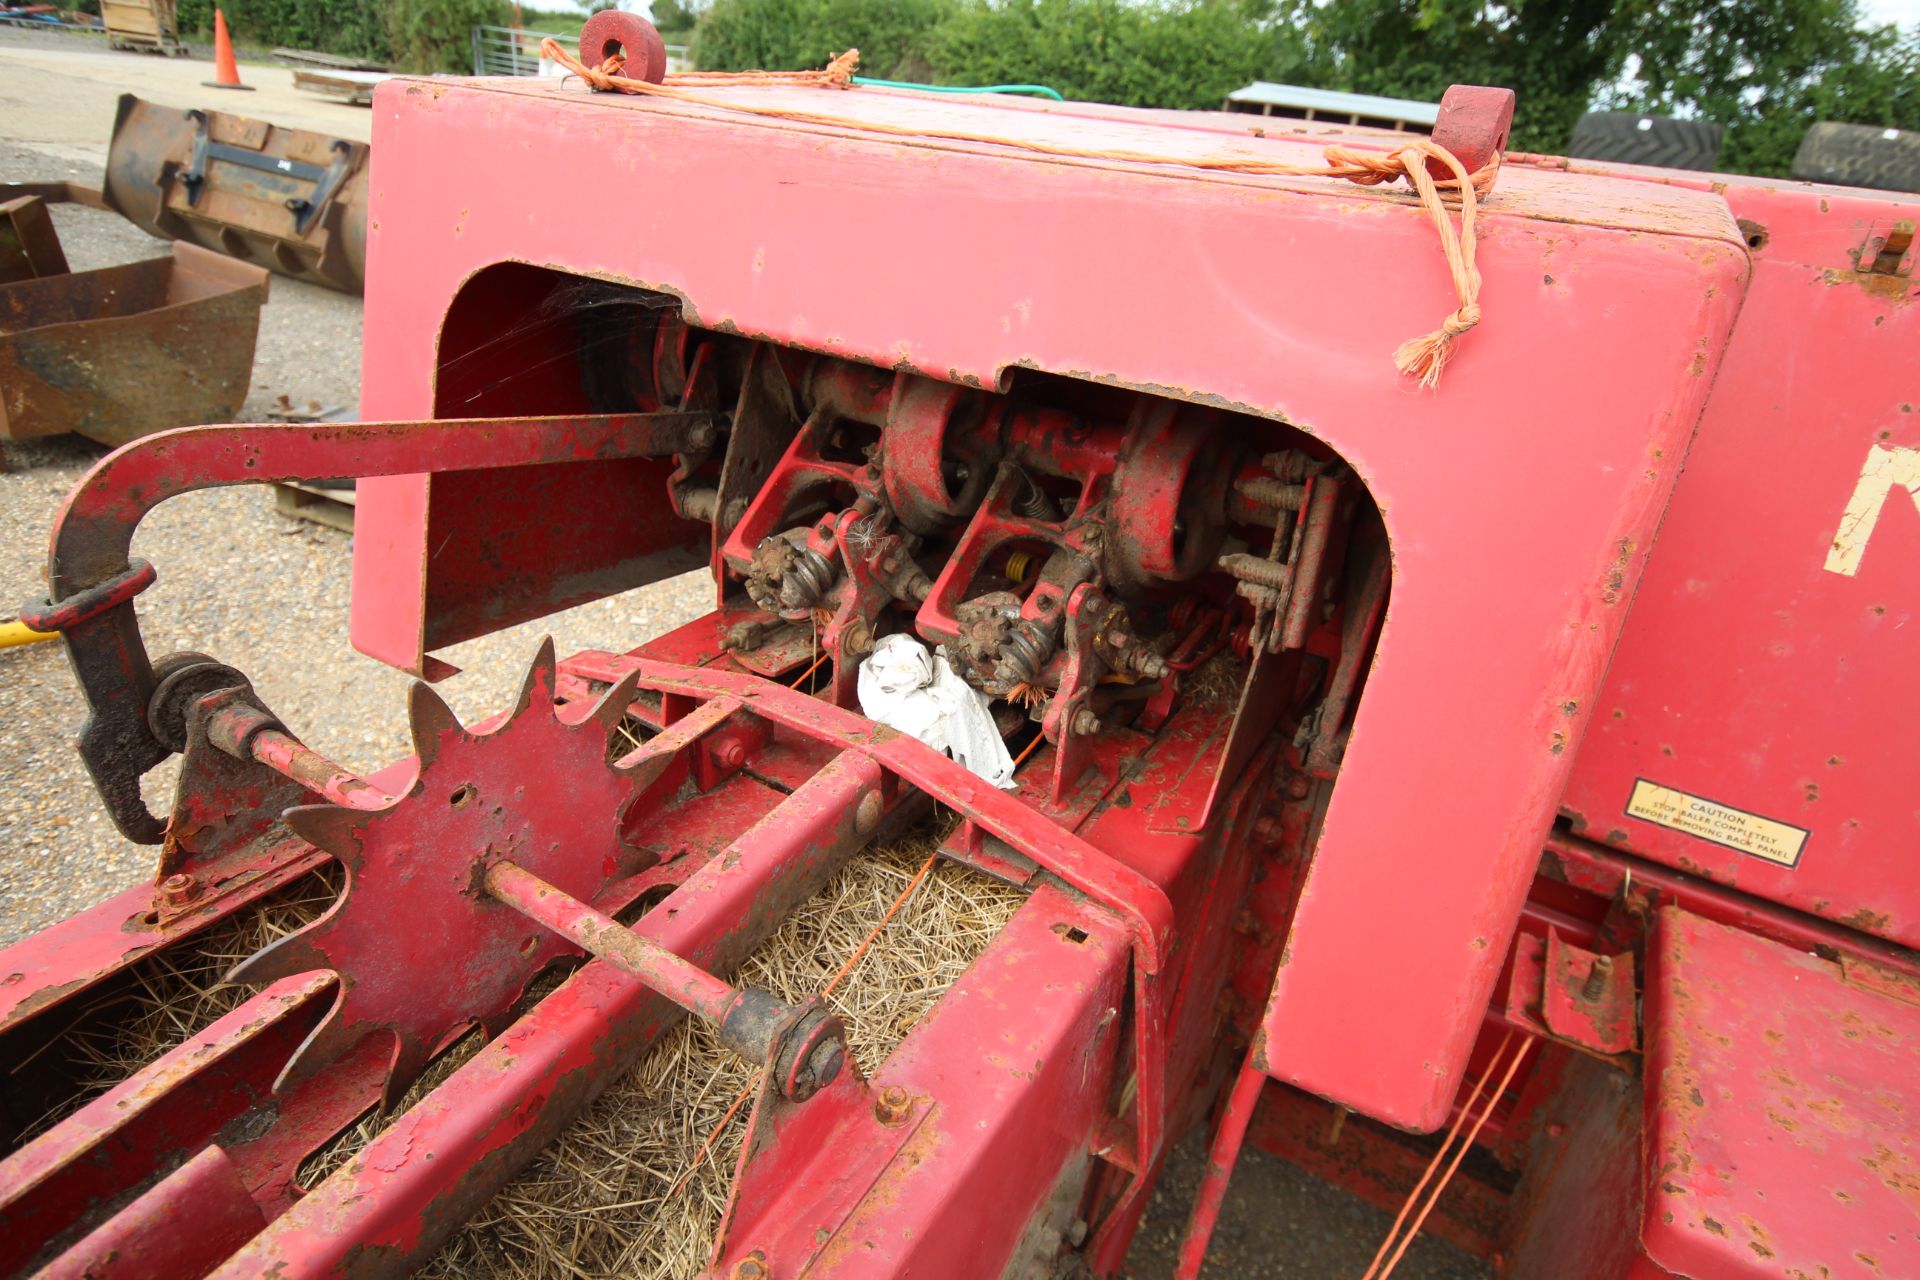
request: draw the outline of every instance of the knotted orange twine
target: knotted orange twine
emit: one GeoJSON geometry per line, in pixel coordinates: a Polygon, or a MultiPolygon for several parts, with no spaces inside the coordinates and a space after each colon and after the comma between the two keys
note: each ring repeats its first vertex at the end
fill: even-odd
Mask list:
{"type": "Polygon", "coordinates": [[[988,134],[885,123],[772,106],[755,106],[691,91],[685,85],[725,86],[774,85],[850,90],[858,64],[857,49],[836,56],[824,70],[789,72],[750,71],[671,74],[661,84],[623,77],[624,58],[616,54],[597,67],[589,68],[550,37],[543,42],[542,53],[596,90],[655,96],[743,114],[877,134],[982,144],[1055,157],[1169,166],[1246,175],[1337,178],[1372,187],[1405,177],[1437,230],[1459,305],[1435,331],[1403,343],[1395,352],[1395,366],[1425,388],[1435,387],[1458,339],[1479,323],[1481,276],[1475,261],[1477,205],[1497,177],[1498,160],[1471,174],[1450,150],[1425,138],[1413,138],[1388,153],[1365,151],[1341,145],[1325,146],[1322,166],[1300,165],[1241,157],[1179,157],[1150,152],[1088,149],[988,134]],[[1449,194],[1459,201],[1457,228],[1448,211],[1449,194]],[[1453,175],[1436,179],[1427,162],[1434,161],[1453,175]]]}

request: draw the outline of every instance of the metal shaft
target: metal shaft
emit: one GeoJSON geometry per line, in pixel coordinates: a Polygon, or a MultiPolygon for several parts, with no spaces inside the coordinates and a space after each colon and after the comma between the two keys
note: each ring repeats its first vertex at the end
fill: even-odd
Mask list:
{"type": "Polygon", "coordinates": [[[219,749],[237,759],[251,759],[336,804],[360,810],[379,809],[392,803],[393,797],[284,732],[269,715],[246,703],[230,703],[211,714],[206,727],[209,740],[219,749]]]}
{"type": "Polygon", "coordinates": [[[484,886],[494,898],[565,937],[621,971],[641,981],[690,1012],[720,1023],[743,995],[739,989],[663,947],[644,938],[603,913],[565,893],[509,860],[493,864],[484,875],[484,886]]]}

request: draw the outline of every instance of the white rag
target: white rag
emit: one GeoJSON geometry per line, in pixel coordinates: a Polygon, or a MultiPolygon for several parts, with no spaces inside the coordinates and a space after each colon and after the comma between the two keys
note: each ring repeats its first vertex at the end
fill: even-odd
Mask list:
{"type": "Polygon", "coordinates": [[[1014,789],[1014,763],[991,717],[989,698],[968,685],[951,666],[943,651],[931,652],[909,633],[896,633],[883,637],[858,669],[857,691],[862,711],[868,718],[908,734],[949,757],[998,788],[1014,789]]]}

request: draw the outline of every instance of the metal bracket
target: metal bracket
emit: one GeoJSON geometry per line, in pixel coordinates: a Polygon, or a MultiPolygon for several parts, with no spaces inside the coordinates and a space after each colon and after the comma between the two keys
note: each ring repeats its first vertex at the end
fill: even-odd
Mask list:
{"type": "Polygon", "coordinates": [[[211,139],[206,112],[195,109],[185,113],[197,126],[188,166],[177,175],[186,192],[189,206],[196,206],[205,184],[208,162],[219,161],[314,184],[310,196],[289,198],[285,203],[294,217],[294,233],[304,235],[323,212],[348,174],[354,153],[351,144],[337,138],[330,143],[335,159],[326,168],[283,157],[276,157],[211,139]]]}
{"type": "Polygon", "coordinates": [[[128,557],[133,535],[146,513],[168,498],[191,491],[230,485],[484,469],[668,455],[709,443],[718,429],[710,414],[663,413],[357,423],[227,425],[185,429],[147,437],[108,456],[75,488],[54,530],[48,567],[49,601],[22,614],[28,625],[57,624],[90,713],[76,745],[118,830],[137,843],[158,844],[165,828],[141,797],[139,778],[173,752],[154,735],[146,714],[156,683],[131,600],[152,579],[152,566],[128,557]]]}

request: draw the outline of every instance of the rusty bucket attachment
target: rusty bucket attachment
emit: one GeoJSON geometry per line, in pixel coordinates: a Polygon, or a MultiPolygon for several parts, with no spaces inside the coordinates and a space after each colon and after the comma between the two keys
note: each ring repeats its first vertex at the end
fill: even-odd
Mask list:
{"type": "Polygon", "coordinates": [[[48,275],[0,285],[0,438],[19,439],[72,432],[115,446],[168,427],[232,420],[248,390],[261,307],[267,296],[267,272],[187,244],[175,244],[170,256],[88,272],[48,275]]]}
{"type": "Polygon", "coordinates": [[[363,292],[369,145],[218,111],[160,106],[127,94],[120,98],[103,183],[105,204],[156,237],[189,241],[275,272],[350,293],[363,292]]]}
{"type": "Polygon", "coordinates": [[[26,279],[65,274],[68,270],[67,262],[42,197],[35,195],[26,195],[8,199],[0,192],[0,285],[26,279]]]}

